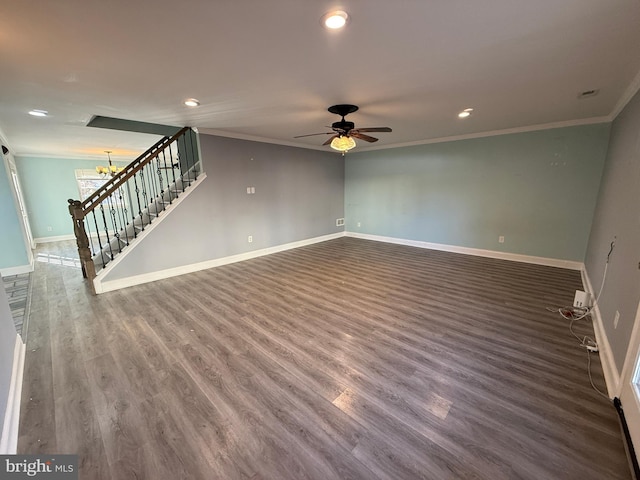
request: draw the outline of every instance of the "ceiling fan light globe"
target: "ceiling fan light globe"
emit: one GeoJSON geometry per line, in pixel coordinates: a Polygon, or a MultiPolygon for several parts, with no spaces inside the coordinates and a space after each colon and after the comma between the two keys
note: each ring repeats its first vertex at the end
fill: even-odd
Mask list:
{"type": "Polygon", "coordinates": [[[352,137],[348,136],[338,136],[332,140],[330,146],[334,149],[341,152],[346,152],[356,147],[356,142],[352,137]]]}

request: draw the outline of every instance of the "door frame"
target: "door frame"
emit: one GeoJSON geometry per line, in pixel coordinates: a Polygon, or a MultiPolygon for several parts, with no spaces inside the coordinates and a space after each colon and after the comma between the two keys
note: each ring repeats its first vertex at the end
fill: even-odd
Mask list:
{"type": "Polygon", "coordinates": [[[629,432],[630,437],[637,455],[640,450],[640,303],[639,303],[636,314],[633,328],[628,348],[620,378],[620,400],[629,432]]]}
{"type": "Polygon", "coordinates": [[[20,219],[20,224],[28,261],[32,268],[34,260],[33,255],[33,251],[36,245],[32,234],[25,200],[23,194],[22,186],[15,161],[10,152],[2,157],[4,157],[5,170],[8,176],[8,180],[14,201],[14,205],[16,212],[20,219]]]}

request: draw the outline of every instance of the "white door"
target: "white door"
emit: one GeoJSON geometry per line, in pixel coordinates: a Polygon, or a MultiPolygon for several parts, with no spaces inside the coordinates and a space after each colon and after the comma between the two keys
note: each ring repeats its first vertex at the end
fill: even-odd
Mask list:
{"type": "Polygon", "coordinates": [[[639,304],[629,347],[623,368],[621,378],[621,382],[620,399],[636,454],[640,453],[640,304],[639,304]]]}

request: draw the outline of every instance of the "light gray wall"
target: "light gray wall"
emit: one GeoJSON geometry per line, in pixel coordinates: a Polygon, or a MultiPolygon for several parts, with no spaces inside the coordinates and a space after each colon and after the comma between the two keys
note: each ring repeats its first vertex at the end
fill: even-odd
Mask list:
{"type": "Polygon", "coordinates": [[[617,236],[615,248],[610,260],[605,287],[598,303],[606,333],[610,343],[618,372],[622,369],[632,330],[640,296],[640,272],[639,268],[640,254],[640,93],[638,93],[615,120],[612,126],[609,148],[590,237],[585,265],[594,289],[597,291],[600,287],[610,242],[617,236]],[[614,329],[613,322],[616,310],[620,312],[618,327],[614,329]]]}
{"type": "Polygon", "coordinates": [[[201,262],[339,232],[344,228],[336,226],[336,219],[344,217],[344,158],[338,154],[201,134],[200,139],[203,163],[207,178],[195,191],[142,242],[130,252],[125,262],[118,264],[103,280],[108,281],[201,262]],[[245,189],[250,186],[255,187],[255,195],[247,195],[245,189]],[[249,235],[253,235],[253,243],[246,242],[249,235]]]}
{"type": "Polygon", "coordinates": [[[2,279],[0,275],[0,430],[3,423],[7,406],[13,367],[14,350],[17,334],[13,322],[5,290],[2,284],[2,279]]]}
{"type": "Polygon", "coordinates": [[[347,154],[346,159],[345,211],[348,231],[405,239],[583,262],[608,142],[609,124],[598,124],[505,135],[411,147],[347,154]],[[505,236],[505,244],[497,243],[500,235],[505,236]]]}

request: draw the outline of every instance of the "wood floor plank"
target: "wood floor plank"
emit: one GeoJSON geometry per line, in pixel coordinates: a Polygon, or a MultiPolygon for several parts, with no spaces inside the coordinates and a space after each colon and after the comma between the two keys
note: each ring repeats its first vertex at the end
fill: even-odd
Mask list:
{"type": "MultiPolygon", "coordinates": [[[[581,288],[580,272],[355,239],[347,237],[92,297],[73,262],[39,262],[32,277],[33,293],[19,441],[20,453],[79,453],[81,478],[309,480],[516,479],[631,479],[614,408],[590,387],[586,353],[559,314],[546,310],[571,303],[575,289],[581,288]]],[[[40,246],[40,259],[75,256],[72,242],[40,246]]],[[[601,364],[596,354],[592,359],[594,383],[604,389],[601,364]]],[[[594,335],[589,319],[574,324],[577,335],[594,335]]]]}

